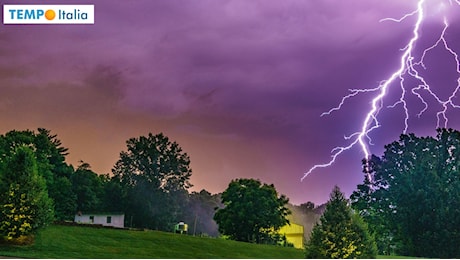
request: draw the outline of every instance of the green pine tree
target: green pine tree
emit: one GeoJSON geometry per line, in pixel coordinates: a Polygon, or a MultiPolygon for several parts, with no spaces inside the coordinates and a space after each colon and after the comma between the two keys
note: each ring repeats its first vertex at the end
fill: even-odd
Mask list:
{"type": "Polygon", "coordinates": [[[353,213],[342,193],[336,185],[332,192],[324,213],[320,219],[320,223],[316,224],[312,231],[311,239],[306,246],[306,258],[375,258],[377,254],[377,250],[374,238],[368,232],[367,226],[358,214],[353,213]]]}
{"type": "Polygon", "coordinates": [[[48,196],[45,180],[38,174],[35,156],[31,148],[24,146],[19,146],[14,151],[11,156],[1,163],[0,181],[1,185],[0,190],[0,239],[12,242],[19,241],[34,233],[38,229],[50,223],[53,219],[54,214],[52,201],[48,196]]]}

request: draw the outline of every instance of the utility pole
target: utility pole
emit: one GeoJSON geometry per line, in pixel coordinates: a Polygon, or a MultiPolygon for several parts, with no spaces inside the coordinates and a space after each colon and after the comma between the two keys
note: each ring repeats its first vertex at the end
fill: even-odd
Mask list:
{"type": "Polygon", "coordinates": [[[194,225],[194,229],[193,236],[197,235],[196,234],[196,229],[197,217],[197,213],[195,214],[194,225]]]}

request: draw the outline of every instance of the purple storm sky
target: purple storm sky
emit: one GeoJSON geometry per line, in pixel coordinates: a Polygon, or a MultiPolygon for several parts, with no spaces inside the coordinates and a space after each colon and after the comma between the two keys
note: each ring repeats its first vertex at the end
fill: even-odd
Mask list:
{"type": "MultiPolygon", "coordinates": [[[[417,1],[387,0],[329,0],[273,1],[269,0],[121,1],[98,0],[93,2],[75,1],[71,3],[95,4],[95,25],[0,25],[0,131],[46,128],[52,130],[69,150],[68,162],[76,165],[79,160],[85,160],[97,173],[109,173],[129,138],[147,134],[163,132],[181,145],[191,158],[193,190],[205,189],[213,193],[222,192],[231,180],[237,178],[257,178],[266,183],[273,183],[279,192],[288,196],[294,205],[309,201],[324,203],[334,185],[339,185],[348,197],[364,177],[361,168],[362,151],[357,147],[342,155],[332,167],[316,170],[301,183],[300,178],[312,165],[328,162],[332,148],[349,143],[343,137],[361,129],[363,119],[370,106],[371,94],[363,94],[347,101],[343,109],[328,116],[320,117],[321,113],[337,105],[350,88],[374,88],[397,69],[402,49],[410,38],[416,17],[410,17],[400,23],[379,20],[386,17],[398,18],[416,9],[417,1]]],[[[430,6],[417,49],[418,53],[435,42],[443,28],[442,15],[448,15],[450,23],[446,36],[451,48],[460,52],[460,5],[450,5],[448,0],[426,0],[430,6]]],[[[445,99],[457,85],[456,61],[439,46],[426,57],[427,68],[423,71],[433,88],[445,99]]],[[[380,111],[381,127],[372,133],[370,151],[380,156],[384,145],[396,140],[404,128],[402,106],[380,111]]],[[[419,119],[415,116],[423,106],[412,96],[410,100],[411,115],[409,131],[421,135],[435,134],[437,105],[419,119]]],[[[400,94],[399,84],[393,84],[384,102],[384,106],[393,104],[400,94]]],[[[460,129],[459,110],[449,110],[449,127],[460,129]]],[[[40,3],[60,4],[64,1],[40,1],[40,3]]],[[[13,3],[32,3],[18,0],[13,3]]]]}

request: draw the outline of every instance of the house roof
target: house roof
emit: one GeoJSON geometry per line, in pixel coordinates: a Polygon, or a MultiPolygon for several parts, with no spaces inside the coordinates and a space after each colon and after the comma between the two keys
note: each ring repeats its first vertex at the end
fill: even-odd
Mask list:
{"type": "Polygon", "coordinates": [[[124,215],[124,213],[122,212],[78,212],[74,214],[77,215],[91,215],[98,216],[103,215],[107,216],[124,215]]]}

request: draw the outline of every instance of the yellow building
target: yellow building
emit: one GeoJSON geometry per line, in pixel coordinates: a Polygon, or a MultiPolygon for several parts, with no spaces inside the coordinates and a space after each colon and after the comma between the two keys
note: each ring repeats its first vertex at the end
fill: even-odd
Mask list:
{"type": "Polygon", "coordinates": [[[304,247],[304,226],[293,223],[290,223],[280,228],[278,232],[279,234],[287,236],[286,237],[287,242],[288,242],[293,244],[295,248],[303,249],[304,247]]]}

